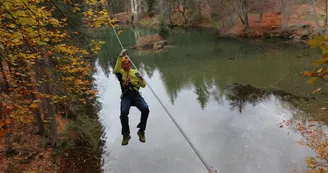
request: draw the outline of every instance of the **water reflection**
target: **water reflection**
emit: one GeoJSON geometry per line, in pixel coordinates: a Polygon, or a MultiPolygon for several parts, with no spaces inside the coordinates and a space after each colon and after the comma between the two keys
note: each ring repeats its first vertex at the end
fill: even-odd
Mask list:
{"type": "MultiPolygon", "coordinates": [[[[214,32],[208,30],[204,31],[175,29],[171,38],[175,45],[158,52],[140,52],[130,48],[130,55],[136,65],[142,72],[148,82],[156,92],[200,151],[213,167],[220,169],[220,172],[274,173],[279,172],[287,172],[291,169],[304,166],[303,160],[310,152],[297,144],[298,135],[287,129],[281,129],[276,126],[282,119],[293,115],[293,111],[285,101],[291,102],[304,99],[313,88],[309,85],[304,85],[305,80],[299,72],[311,67],[311,63],[315,57],[316,51],[307,49],[301,45],[293,45],[276,42],[239,41],[226,39],[219,39],[214,32]],[[241,113],[246,116],[237,116],[241,113]]],[[[106,129],[105,142],[105,152],[110,154],[110,158],[104,154],[104,172],[151,172],[161,173],[174,172],[188,173],[207,172],[197,159],[153,95],[147,88],[142,90],[143,94],[150,106],[152,112],[148,127],[146,144],[139,144],[134,131],[130,146],[122,148],[120,144],[119,102],[120,90],[116,77],[111,74],[111,68],[107,66],[113,66],[121,49],[111,32],[105,30],[96,34],[103,35],[107,43],[99,58],[99,72],[95,76],[103,108],[100,113],[100,119],[106,129]]],[[[142,35],[153,31],[149,29],[131,28],[120,35],[125,47],[132,47],[142,35]]],[[[131,126],[139,121],[139,112],[131,108],[131,126]]]]}
{"type": "MultiPolygon", "coordinates": [[[[177,28],[172,31],[172,35],[169,39],[173,41],[174,45],[159,52],[140,52],[133,49],[129,49],[130,55],[135,64],[143,73],[152,78],[155,70],[159,71],[167,93],[173,105],[179,94],[183,89],[193,88],[200,106],[204,109],[211,99],[218,100],[223,96],[224,88],[233,83],[238,83],[242,85],[251,85],[258,88],[272,89],[276,89],[289,92],[293,94],[305,96],[314,89],[313,86],[305,85],[305,80],[299,73],[305,69],[310,68],[312,60],[321,52],[314,50],[306,49],[305,45],[288,44],[280,41],[274,40],[264,42],[260,41],[240,41],[215,37],[215,32],[210,30],[198,30],[192,29],[188,30],[177,28]]],[[[228,93],[227,98],[231,100],[232,109],[238,109],[240,113],[246,104],[257,104],[269,96],[259,90],[253,90],[256,94],[247,93],[242,90],[251,88],[233,87],[228,93]]],[[[99,55],[99,62],[106,75],[110,74],[108,66],[114,66],[117,55],[121,49],[113,34],[107,30],[96,33],[106,40],[105,50],[99,55]]],[[[139,40],[144,35],[156,32],[156,30],[135,27],[126,29],[120,36],[125,47],[133,47],[139,40]]]]}
{"type": "Polygon", "coordinates": [[[256,88],[250,85],[233,84],[228,86],[225,90],[225,95],[228,101],[230,101],[231,110],[238,109],[241,114],[242,110],[249,104],[253,106],[255,106],[260,103],[266,101],[270,99],[271,95],[273,95],[283,101],[285,101],[289,103],[294,106],[296,106],[299,101],[308,101],[311,99],[316,99],[312,97],[303,97],[297,96],[287,92],[278,90],[267,90],[260,88],[256,88]]]}
{"type": "Polygon", "coordinates": [[[258,89],[249,85],[244,86],[239,84],[233,84],[227,88],[226,96],[229,101],[230,101],[231,110],[238,109],[241,114],[242,112],[242,111],[248,103],[254,106],[255,106],[259,103],[264,101],[265,100],[269,99],[270,95],[262,89],[258,89]]]}

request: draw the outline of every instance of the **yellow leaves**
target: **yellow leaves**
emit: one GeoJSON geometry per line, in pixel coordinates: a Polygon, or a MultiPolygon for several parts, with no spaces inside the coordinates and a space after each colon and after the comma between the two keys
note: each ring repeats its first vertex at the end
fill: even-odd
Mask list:
{"type": "Polygon", "coordinates": [[[84,104],[86,104],[86,100],[84,99],[80,99],[78,100],[84,104]]]}
{"type": "Polygon", "coordinates": [[[50,20],[49,18],[49,23],[56,27],[60,27],[61,25],[61,23],[58,19],[52,18],[50,20]]]}
{"type": "Polygon", "coordinates": [[[74,6],[72,12],[74,12],[74,13],[81,10],[79,7],[79,4],[74,4],[74,6]]]}
{"type": "MultiPolygon", "coordinates": [[[[17,121],[28,123],[33,121],[33,110],[38,109],[41,101],[28,99],[31,93],[35,93],[37,97],[50,99],[52,103],[56,103],[67,104],[68,101],[78,101],[78,98],[84,98],[79,101],[84,104],[87,104],[87,99],[94,99],[97,92],[90,89],[91,83],[90,75],[93,69],[89,62],[92,52],[77,47],[61,43],[68,43],[69,37],[66,30],[65,25],[71,18],[61,17],[57,17],[53,14],[54,10],[52,4],[44,0],[7,0],[3,1],[0,8],[7,8],[10,13],[0,10],[0,20],[1,24],[0,33],[0,50],[11,65],[16,66],[17,70],[13,70],[12,74],[16,83],[17,80],[17,86],[23,85],[21,89],[13,88],[7,92],[11,94],[9,99],[0,103],[12,103],[12,105],[2,110],[1,115],[11,116],[17,121]],[[30,69],[17,69],[27,66],[35,66],[39,63],[45,62],[45,57],[49,58],[50,63],[49,67],[44,68],[41,75],[50,74],[51,77],[42,77],[41,81],[31,82],[33,73],[30,73],[30,69]],[[58,93],[54,94],[44,94],[38,93],[34,88],[45,82],[50,82],[58,93]],[[24,81],[20,78],[24,77],[24,81]]],[[[108,13],[106,10],[96,11],[97,8],[89,8],[84,14],[88,24],[97,27],[105,26],[109,24],[108,13]]],[[[92,41],[92,49],[94,53],[98,53],[104,41],[92,41]]],[[[73,12],[81,10],[79,4],[74,4],[73,12]]],[[[90,4],[98,4],[99,0],[86,0],[90,4]]],[[[77,32],[72,32],[76,35],[83,36],[77,32]]],[[[71,0],[66,0],[71,4],[71,0]]]]}
{"type": "Polygon", "coordinates": [[[317,36],[313,39],[308,41],[308,44],[313,48],[319,47],[320,46],[326,43],[326,40],[324,36],[320,35],[321,36],[317,36]]]}
{"type": "Polygon", "coordinates": [[[88,9],[88,10],[85,14],[84,12],[84,16],[92,16],[94,14],[92,9],[88,9]]]}
{"type": "Polygon", "coordinates": [[[316,82],[318,79],[318,77],[313,77],[307,81],[308,84],[312,84],[316,82]]]}
{"type": "MultiPolygon", "coordinates": [[[[114,24],[115,23],[119,21],[116,19],[109,19],[110,24],[114,24]]],[[[116,25],[116,27],[117,27],[117,26],[116,25]]]]}
{"type": "Polygon", "coordinates": [[[96,42],[95,40],[92,40],[92,42],[90,46],[91,46],[91,51],[95,54],[97,54],[100,49],[101,51],[101,44],[102,46],[105,42],[104,41],[100,41],[96,42]]]}
{"type": "Polygon", "coordinates": [[[120,30],[119,32],[118,30],[118,35],[120,35],[123,31],[124,30],[120,30]]]}
{"type": "Polygon", "coordinates": [[[317,160],[312,157],[311,157],[307,160],[307,164],[309,168],[313,168],[317,166],[318,162],[316,161],[317,160]]]}
{"type": "Polygon", "coordinates": [[[14,24],[10,24],[9,27],[12,28],[16,28],[16,25],[14,24]]]}
{"type": "Polygon", "coordinates": [[[83,49],[78,52],[82,53],[84,55],[89,55],[89,52],[83,49]]]}
{"type": "Polygon", "coordinates": [[[84,12],[84,16],[87,18],[84,18],[84,23],[90,26],[90,27],[94,27],[98,28],[103,26],[107,26],[111,24],[110,20],[108,16],[109,14],[106,10],[102,10],[97,12],[98,11],[92,11],[94,10],[90,9],[86,12],[84,12]]]}
{"type": "Polygon", "coordinates": [[[85,0],[86,4],[92,5],[96,5],[102,2],[98,1],[99,0],[86,0],[86,2],[85,0]]]}

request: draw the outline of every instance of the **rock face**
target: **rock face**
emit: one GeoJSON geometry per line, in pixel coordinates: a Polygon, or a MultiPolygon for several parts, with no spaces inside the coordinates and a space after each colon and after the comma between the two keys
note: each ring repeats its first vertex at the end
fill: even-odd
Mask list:
{"type": "Polygon", "coordinates": [[[157,50],[162,49],[166,44],[167,46],[167,41],[165,40],[163,40],[163,38],[157,34],[153,34],[155,35],[148,35],[141,38],[136,47],[139,50],[157,50]]]}

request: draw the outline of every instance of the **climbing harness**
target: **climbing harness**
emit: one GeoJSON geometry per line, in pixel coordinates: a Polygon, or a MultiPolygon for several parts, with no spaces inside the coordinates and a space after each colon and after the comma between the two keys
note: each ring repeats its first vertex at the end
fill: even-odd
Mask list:
{"type": "MultiPolygon", "coordinates": [[[[170,112],[168,110],[164,104],[157,95],[152,88],[147,82],[145,79],[145,81],[146,83],[149,88],[158,101],[174,123],[178,129],[184,137],[193,150],[204,165],[210,173],[214,173],[214,172],[210,167],[209,165],[200,153],[196,148],[189,138],[178,123],[177,122],[170,112]]],[[[120,39],[113,25],[111,24],[113,30],[120,45],[123,50],[124,48],[120,39]]],[[[135,65],[131,59],[130,60],[130,61],[133,66],[137,71],[142,78],[144,79],[144,78],[141,74],[139,70],[135,65]]]]}

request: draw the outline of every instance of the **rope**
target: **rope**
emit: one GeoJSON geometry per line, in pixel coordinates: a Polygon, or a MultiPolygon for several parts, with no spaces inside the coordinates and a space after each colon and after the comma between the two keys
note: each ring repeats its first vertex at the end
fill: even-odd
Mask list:
{"type": "MultiPolygon", "coordinates": [[[[181,133],[189,144],[195,153],[198,157],[209,172],[210,173],[214,173],[214,172],[210,167],[209,165],[200,153],[196,148],[187,135],[183,130],[181,127],[169,111],[161,100],[157,95],[152,88],[147,82],[145,79],[145,81],[146,83],[153,94],[159,102],[169,116],[176,126],[181,133]]],[[[116,36],[122,48],[123,50],[124,48],[118,35],[113,25],[111,25],[116,36]]],[[[144,78],[138,69],[134,64],[130,58],[130,60],[133,66],[141,76],[144,80],[144,78]]]]}

